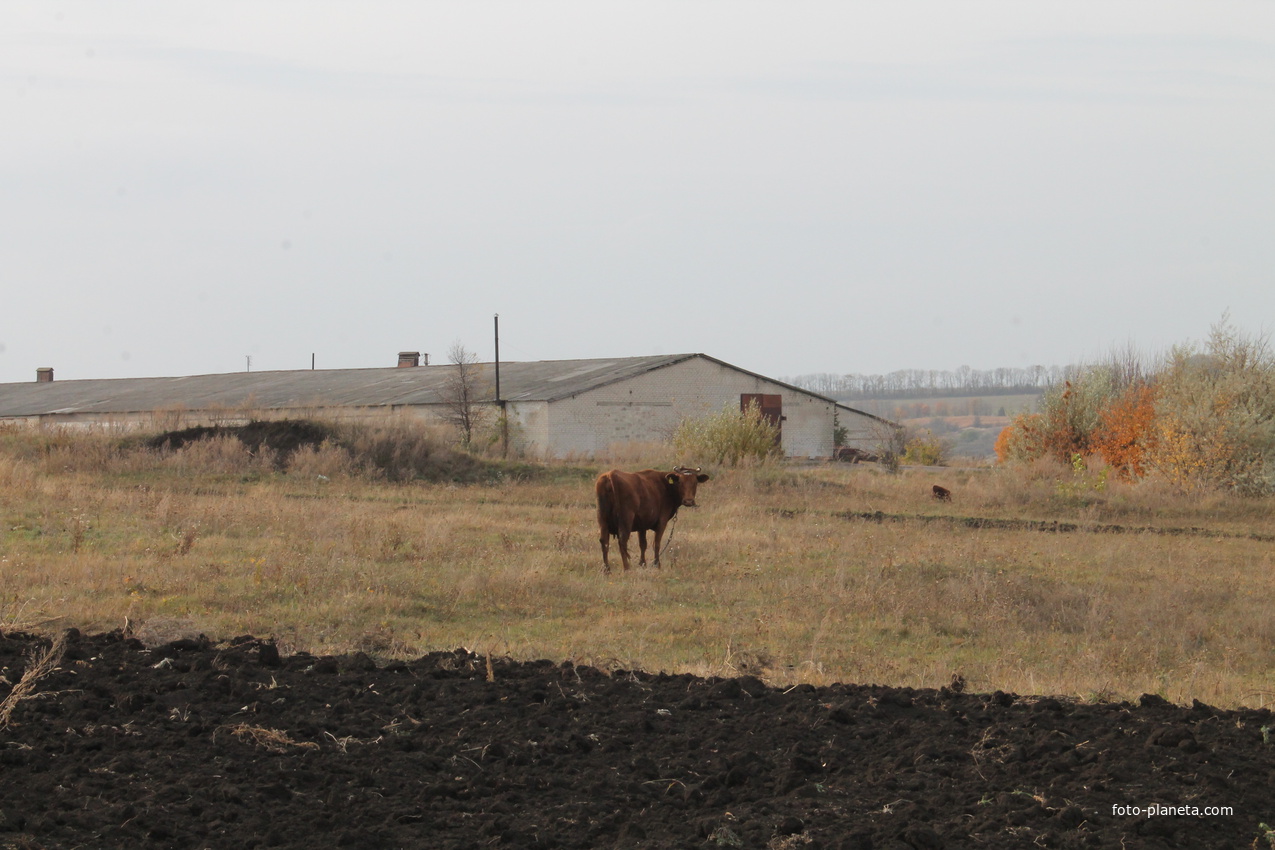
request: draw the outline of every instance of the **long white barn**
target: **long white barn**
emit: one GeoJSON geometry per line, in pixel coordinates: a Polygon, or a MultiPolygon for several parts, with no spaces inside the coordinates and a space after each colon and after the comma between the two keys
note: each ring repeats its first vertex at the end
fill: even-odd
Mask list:
{"type": "MultiPolygon", "coordinates": [[[[835,400],[744,370],[701,353],[662,356],[500,363],[498,400],[495,363],[474,364],[482,404],[503,406],[509,421],[512,447],[532,457],[588,456],[622,443],[665,439],[682,420],[754,401],[781,427],[782,448],[788,457],[828,457],[834,453],[834,427],[845,428],[849,445],[869,449],[879,441],[888,421],[840,404],[835,400]]],[[[149,424],[179,417],[184,424],[233,421],[237,416],[296,417],[366,417],[405,412],[432,421],[445,417],[448,381],[457,373],[454,365],[422,365],[407,351],[393,368],[247,372],[196,376],[54,381],[50,370],[41,370],[37,382],[0,384],[0,423],[55,424],[149,424]]]]}

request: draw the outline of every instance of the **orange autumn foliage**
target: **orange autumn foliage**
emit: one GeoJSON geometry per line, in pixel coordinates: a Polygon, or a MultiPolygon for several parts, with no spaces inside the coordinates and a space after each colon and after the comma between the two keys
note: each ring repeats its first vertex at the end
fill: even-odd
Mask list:
{"type": "Polygon", "coordinates": [[[1038,433],[1041,420],[1040,414],[1020,414],[1014,418],[1010,425],[1001,431],[994,445],[995,452],[1000,463],[1023,460],[1032,460],[1044,452],[1038,450],[1039,437],[1038,433]]]}
{"type": "Polygon", "coordinates": [[[1050,457],[1064,464],[1073,464],[1076,457],[1087,458],[1098,454],[1126,480],[1144,475],[1146,450],[1153,444],[1152,428],[1155,415],[1155,394],[1148,386],[1140,384],[1113,398],[1106,397],[1090,388],[1067,381],[1056,395],[1044,399],[1042,413],[1019,415],[999,436],[995,448],[1000,461],[1021,460],[1031,461],[1041,457],[1050,457]]]}
{"type": "Polygon", "coordinates": [[[1007,463],[1011,458],[1011,443],[1015,426],[1011,424],[1003,429],[999,434],[994,444],[994,450],[999,463],[1007,463]]]}
{"type": "Polygon", "coordinates": [[[1138,384],[1130,387],[1102,410],[1098,428],[1092,438],[1092,446],[1123,480],[1141,478],[1145,473],[1147,459],[1155,441],[1156,393],[1150,385],[1138,384]]]}

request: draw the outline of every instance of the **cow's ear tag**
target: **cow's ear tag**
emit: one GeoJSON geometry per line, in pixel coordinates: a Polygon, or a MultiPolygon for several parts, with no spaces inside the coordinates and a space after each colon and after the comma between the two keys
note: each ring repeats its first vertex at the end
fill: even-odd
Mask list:
{"type": "Polygon", "coordinates": [[[666,474],[666,482],[669,484],[676,484],[678,480],[677,476],[673,473],[666,474]]]}

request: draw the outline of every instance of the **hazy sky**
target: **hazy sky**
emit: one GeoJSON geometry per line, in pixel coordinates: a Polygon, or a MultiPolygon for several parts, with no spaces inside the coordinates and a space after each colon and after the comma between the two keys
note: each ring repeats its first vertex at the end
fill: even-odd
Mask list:
{"type": "Polygon", "coordinates": [[[490,360],[493,314],[500,313],[502,359],[527,360],[702,352],[767,375],[1068,364],[1132,344],[1149,352],[1204,337],[1227,309],[1238,328],[1259,334],[1275,327],[1275,2],[719,2],[353,1],[77,2],[6,0],[0,17],[0,382],[34,380],[36,367],[54,366],[58,379],[234,372],[292,368],[394,366],[398,350],[421,350],[440,363],[454,341],[490,360]]]}

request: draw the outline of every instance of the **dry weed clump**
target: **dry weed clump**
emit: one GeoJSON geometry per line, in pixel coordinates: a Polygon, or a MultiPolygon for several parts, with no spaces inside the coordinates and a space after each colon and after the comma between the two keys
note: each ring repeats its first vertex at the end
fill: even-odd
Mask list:
{"type": "Polygon", "coordinates": [[[36,697],[35,690],[40,680],[46,677],[57,669],[65,652],[66,635],[64,631],[56,637],[44,651],[28,659],[28,664],[18,682],[12,685],[11,690],[0,703],[0,732],[9,727],[14,711],[21,702],[36,697]]]}
{"type": "MultiPolygon", "coordinates": [[[[16,594],[0,602],[0,635],[9,632],[24,632],[33,631],[46,624],[47,620],[36,621],[29,619],[28,610],[34,600],[16,594]]],[[[0,565],[6,565],[10,563],[8,558],[0,556],[0,565]]]]}
{"type": "Polygon", "coordinates": [[[289,475],[302,478],[322,481],[337,478],[347,478],[358,474],[359,467],[351,453],[331,442],[326,442],[317,447],[305,446],[298,449],[292,456],[288,466],[289,475]]]}
{"type": "Polygon", "coordinates": [[[34,486],[37,476],[36,468],[32,463],[10,455],[0,454],[0,487],[28,490],[34,486]]]}
{"type": "Polygon", "coordinates": [[[251,743],[275,754],[283,754],[294,748],[315,750],[320,749],[320,745],[314,742],[293,740],[285,731],[259,726],[254,726],[244,723],[231,726],[220,727],[237,739],[251,743]]]}

